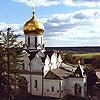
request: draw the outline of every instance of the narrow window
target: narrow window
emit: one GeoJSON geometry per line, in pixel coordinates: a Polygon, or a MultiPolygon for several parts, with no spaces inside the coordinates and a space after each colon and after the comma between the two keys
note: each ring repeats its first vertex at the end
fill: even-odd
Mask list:
{"type": "Polygon", "coordinates": [[[28,45],[30,48],[30,37],[28,35],[28,45]]]}
{"type": "Polygon", "coordinates": [[[35,80],[35,83],[34,88],[37,88],[37,80],[35,80]]]}
{"type": "Polygon", "coordinates": [[[53,93],[54,91],[54,87],[52,85],[51,90],[53,93]]]}
{"type": "Polygon", "coordinates": [[[37,37],[35,37],[35,48],[37,48],[37,37]]]}
{"type": "Polygon", "coordinates": [[[41,45],[42,43],[42,36],[41,38],[41,45]]]}
{"type": "Polygon", "coordinates": [[[27,44],[27,36],[25,34],[25,44],[27,44]]]}
{"type": "Polygon", "coordinates": [[[25,65],[26,64],[22,63],[22,69],[25,70],[25,65]]]}

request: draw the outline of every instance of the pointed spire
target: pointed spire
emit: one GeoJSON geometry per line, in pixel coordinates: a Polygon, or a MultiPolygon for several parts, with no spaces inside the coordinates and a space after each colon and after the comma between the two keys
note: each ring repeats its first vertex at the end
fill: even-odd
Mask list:
{"type": "Polygon", "coordinates": [[[35,11],[33,11],[33,17],[35,15],[35,11]]]}
{"type": "Polygon", "coordinates": [[[35,11],[33,9],[33,15],[32,17],[34,20],[35,16],[35,11]]]}
{"type": "Polygon", "coordinates": [[[33,19],[35,16],[35,9],[36,8],[32,7],[33,13],[33,19]]]}

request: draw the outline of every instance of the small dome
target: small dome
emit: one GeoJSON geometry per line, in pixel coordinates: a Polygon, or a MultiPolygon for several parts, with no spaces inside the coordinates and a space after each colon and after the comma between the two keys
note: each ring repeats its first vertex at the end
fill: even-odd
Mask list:
{"type": "Polygon", "coordinates": [[[44,31],[44,27],[40,22],[35,19],[34,13],[33,11],[33,16],[30,20],[25,23],[24,28],[24,34],[31,34],[34,35],[32,34],[37,35],[42,35],[44,31]]]}

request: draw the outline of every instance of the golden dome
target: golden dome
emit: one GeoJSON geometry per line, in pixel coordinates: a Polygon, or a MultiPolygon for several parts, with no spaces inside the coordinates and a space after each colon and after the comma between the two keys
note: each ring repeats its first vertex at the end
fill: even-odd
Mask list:
{"type": "Polygon", "coordinates": [[[44,31],[44,27],[40,22],[36,20],[34,16],[34,12],[33,11],[33,16],[29,21],[28,20],[24,26],[24,34],[31,34],[38,35],[42,35],[44,31]]]}

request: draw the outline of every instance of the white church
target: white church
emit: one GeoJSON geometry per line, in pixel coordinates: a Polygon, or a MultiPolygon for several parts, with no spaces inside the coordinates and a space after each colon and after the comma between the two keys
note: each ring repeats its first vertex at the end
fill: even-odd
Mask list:
{"type": "Polygon", "coordinates": [[[26,23],[24,26],[25,42],[25,47],[26,53],[24,57],[24,61],[25,71],[21,74],[24,76],[25,76],[28,82],[28,92],[32,94],[32,95],[45,96],[60,98],[61,98],[69,94],[71,95],[75,95],[85,97],[87,93],[87,89],[86,76],[84,72],[83,66],[80,64],[77,65],[77,67],[73,67],[76,65],[66,64],[64,64],[59,51],[46,51],[44,47],[43,37],[44,29],[43,25],[37,20],[34,11],[33,14],[32,18],[28,21],[26,23]]]}

